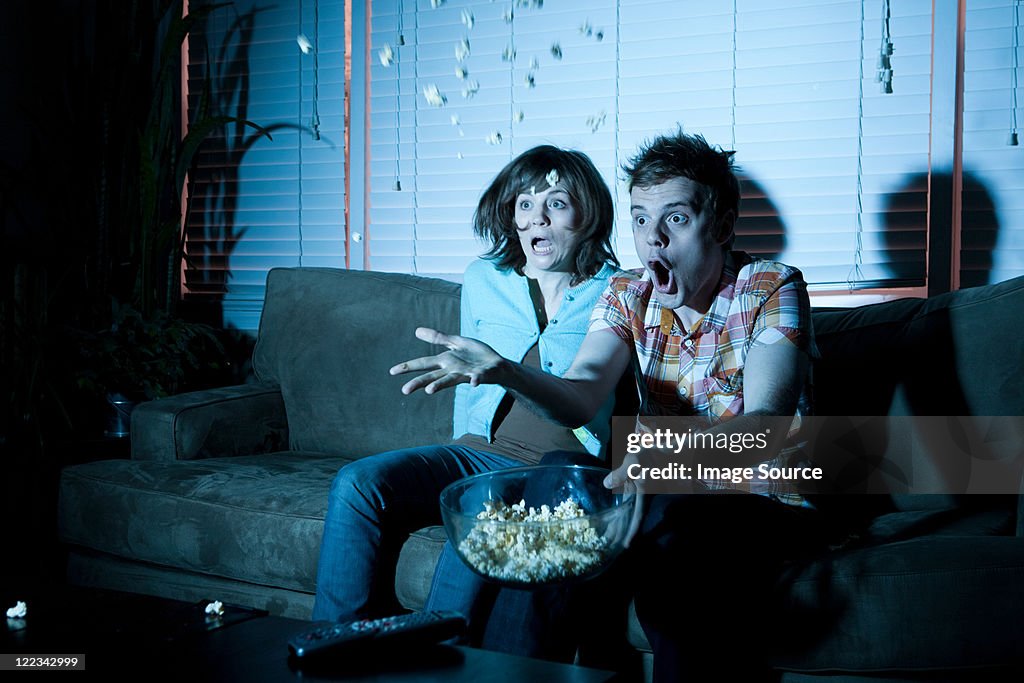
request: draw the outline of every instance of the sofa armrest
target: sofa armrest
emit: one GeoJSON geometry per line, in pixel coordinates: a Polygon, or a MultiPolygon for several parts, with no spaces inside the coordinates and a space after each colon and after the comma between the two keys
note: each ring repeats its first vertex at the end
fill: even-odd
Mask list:
{"type": "Polygon", "coordinates": [[[131,442],[132,458],[139,460],[184,460],[264,453],[287,449],[288,429],[282,394],[277,386],[265,384],[248,384],[202,391],[185,393],[140,404],[133,410],[131,418],[131,442]]]}

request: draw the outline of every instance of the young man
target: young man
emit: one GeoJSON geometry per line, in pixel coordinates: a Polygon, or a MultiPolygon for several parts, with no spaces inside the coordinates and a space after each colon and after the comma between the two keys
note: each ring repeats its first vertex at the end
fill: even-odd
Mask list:
{"type": "MultiPolygon", "coordinates": [[[[627,165],[634,243],[644,271],[613,279],[594,310],[588,332],[569,370],[561,378],[508,361],[477,341],[423,328],[416,331],[420,339],[447,347],[446,352],[396,365],[391,373],[423,372],[403,386],[405,394],[421,388],[430,393],[462,383],[502,385],[541,415],[570,427],[589,421],[635,357],[653,413],[705,417],[711,431],[727,434],[765,433],[765,426],[807,411],[807,374],[814,347],[806,286],[798,269],[731,250],[739,201],[739,185],[732,166],[732,153],[711,147],[703,138],[679,132],[650,141],[627,165]]],[[[692,492],[754,492],[762,495],[664,495],[652,497],[630,552],[637,614],[655,653],[655,681],[706,680],[732,672],[749,681],[767,673],[762,651],[773,623],[768,596],[779,566],[814,538],[815,520],[798,495],[770,485],[755,489],[729,481],[697,481],[692,492]]],[[[774,429],[769,448],[732,455],[727,466],[751,466],[772,458],[782,448],[787,429],[774,429]]],[[[630,481],[631,457],[605,479],[608,486],[617,487],[630,481]]],[[[691,459],[708,454],[689,453],[691,459]]]]}

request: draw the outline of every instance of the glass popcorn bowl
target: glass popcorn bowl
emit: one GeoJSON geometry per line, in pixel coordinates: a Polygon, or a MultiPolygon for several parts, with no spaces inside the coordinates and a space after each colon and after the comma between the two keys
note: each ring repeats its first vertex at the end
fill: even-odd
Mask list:
{"type": "Polygon", "coordinates": [[[603,486],[602,481],[608,472],[602,468],[564,465],[542,465],[507,469],[467,477],[446,487],[440,494],[441,512],[447,534],[458,555],[473,571],[492,582],[515,587],[533,587],[593,577],[607,567],[623,551],[634,508],[634,495],[617,494],[603,486]]]}

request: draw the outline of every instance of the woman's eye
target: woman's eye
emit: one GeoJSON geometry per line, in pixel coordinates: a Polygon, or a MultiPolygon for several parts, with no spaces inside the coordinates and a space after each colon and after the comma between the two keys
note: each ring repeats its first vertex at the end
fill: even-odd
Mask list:
{"type": "Polygon", "coordinates": [[[552,200],[548,203],[549,208],[556,209],[564,209],[566,206],[565,202],[556,199],[552,200]]]}
{"type": "Polygon", "coordinates": [[[532,209],[532,203],[528,200],[522,200],[519,204],[519,209],[526,211],[532,209]]]}

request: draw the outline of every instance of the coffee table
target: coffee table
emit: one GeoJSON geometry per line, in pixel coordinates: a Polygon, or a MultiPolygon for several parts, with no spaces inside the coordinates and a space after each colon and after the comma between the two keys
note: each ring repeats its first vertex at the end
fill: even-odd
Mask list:
{"type": "Polygon", "coordinates": [[[80,657],[89,678],[130,673],[151,673],[163,679],[180,676],[185,680],[265,682],[290,681],[332,681],[390,683],[420,682],[513,683],[539,681],[558,683],[597,683],[614,680],[614,673],[475,649],[440,645],[378,653],[365,659],[331,660],[315,666],[301,665],[287,655],[287,638],[309,626],[305,621],[268,615],[262,611],[228,605],[220,618],[206,616],[203,603],[189,603],[134,594],[63,586],[55,586],[18,592],[5,585],[0,590],[4,610],[23,599],[30,610],[24,620],[8,620],[0,642],[0,670],[14,661],[14,656],[80,657]]]}

